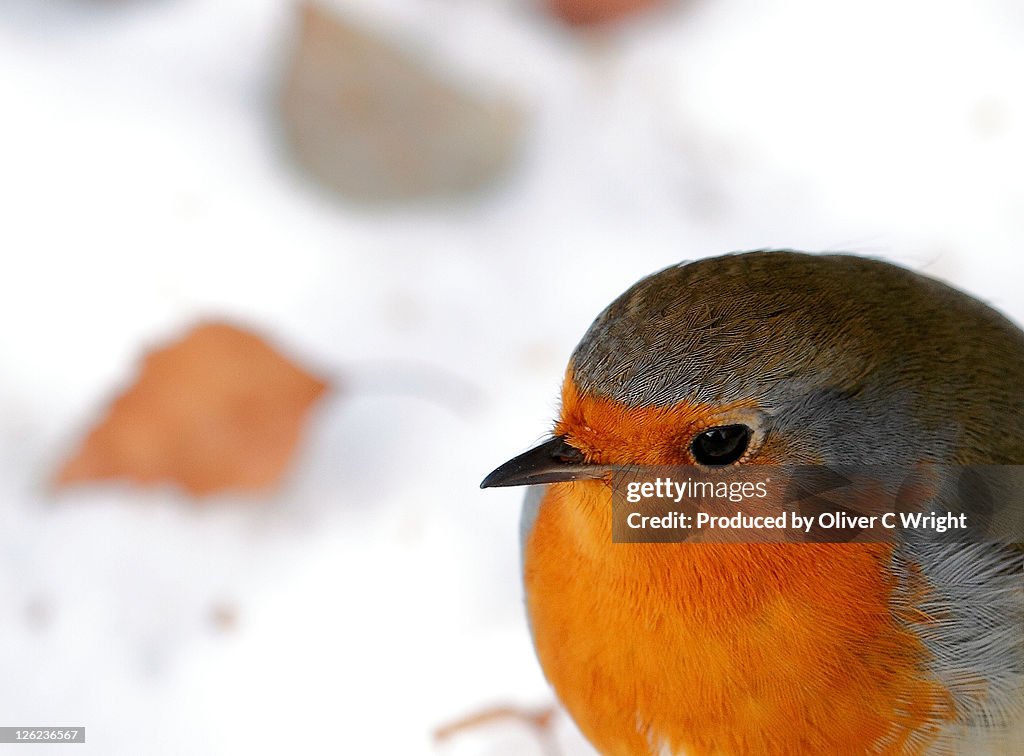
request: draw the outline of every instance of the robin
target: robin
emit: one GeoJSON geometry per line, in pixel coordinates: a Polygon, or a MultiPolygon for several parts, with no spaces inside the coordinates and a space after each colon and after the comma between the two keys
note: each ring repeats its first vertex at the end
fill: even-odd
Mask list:
{"type": "Polygon", "coordinates": [[[637,282],[598,316],[571,357],[562,388],[560,413],[550,440],[497,468],[480,486],[531,485],[522,513],[521,534],[526,605],[535,649],[546,676],[585,736],[602,754],[1024,754],[1024,553],[1018,545],[898,539],[875,543],[612,543],[612,494],[605,472],[616,465],[688,465],[701,467],[803,464],[840,465],[886,463],[976,465],[1024,464],[1024,333],[992,308],[938,281],[884,262],[852,256],[758,250],[672,266],[637,282]]]}

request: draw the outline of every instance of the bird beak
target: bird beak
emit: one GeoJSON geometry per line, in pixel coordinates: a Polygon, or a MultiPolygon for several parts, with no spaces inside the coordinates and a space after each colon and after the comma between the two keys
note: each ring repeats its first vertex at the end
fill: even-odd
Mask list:
{"type": "Polygon", "coordinates": [[[564,437],[558,436],[504,463],[488,475],[480,484],[482,488],[541,484],[600,478],[610,471],[610,466],[587,464],[582,452],[568,444],[564,437]]]}

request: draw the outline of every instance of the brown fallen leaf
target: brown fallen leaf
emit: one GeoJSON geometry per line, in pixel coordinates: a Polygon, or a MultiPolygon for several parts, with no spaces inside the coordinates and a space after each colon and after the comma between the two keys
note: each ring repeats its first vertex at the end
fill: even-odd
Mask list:
{"type": "Polygon", "coordinates": [[[453,84],[397,46],[331,16],[313,3],[302,5],[299,38],[285,80],[280,106],[285,138],[297,162],[316,179],[347,198],[359,201],[382,202],[454,195],[476,190],[507,169],[520,141],[521,119],[513,107],[486,100],[453,84]]]}
{"type": "Polygon", "coordinates": [[[62,465],[56,477],[57,485],[122,478],[141,484],[175,482],[193,494],[206,494],[222,490],[257,491],[277,485],[293,456],[310,408],[329,385],[295,365],[255,335],[226,323],[209,323],[198,326],[174,344],[151,352],[145,359],[137,382],[112,403],[104,418],[88,434],[76,452],[62,465]]]}
{"type": "Polygon", "coordinates": [[[564,22],[576,26],[587,26],[603,24],[619,20],[639,12],[664,4],[664,0],[547,0],[547,5],[550,11],[564,22]]]}

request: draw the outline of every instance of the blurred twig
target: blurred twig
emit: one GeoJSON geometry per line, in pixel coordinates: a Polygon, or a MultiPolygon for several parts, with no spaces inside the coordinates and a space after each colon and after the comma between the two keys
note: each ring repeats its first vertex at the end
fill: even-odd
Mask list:
{"type": "Polygon", "coordinates": [[[474,713],[439,727],[434,732],[434,743],[441,743],[463,732],[504,721],[511,721],[524,724],[536,735],[546,756],[560,756],[560,751],[554,738],[553,729],[554,717],[558,710],[553,706],[532,710],[511,706],[495,706],[474,713]]]}

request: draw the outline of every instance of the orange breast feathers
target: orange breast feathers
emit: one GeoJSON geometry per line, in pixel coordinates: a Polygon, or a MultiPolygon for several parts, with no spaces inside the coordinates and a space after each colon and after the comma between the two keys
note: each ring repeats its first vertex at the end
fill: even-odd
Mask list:
{"type": "MultiPolygon", "coordinates": [[[[928,747],[955,714],[950,694],[926,674],[927,650],[889,603],[896,580],[890,571],[891,547],[885,544],[612,544],[611,539],[611,490],[604,480],[550,484],[526,544],[524,566],[528,610],[538,658],[558,695],[591,742],[605,754],[686,753],[690,754],[917,753],[928,747]]],[[[605,400],[581,398],[570,388],[564,392],[562,418],[556,429],[597,463],[674,464],[680,428],[702,424],[701,407],[631,410],[605,400]]]]}

